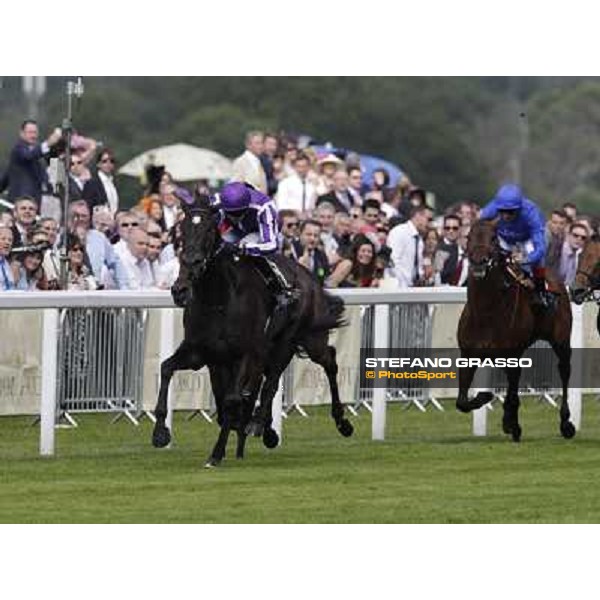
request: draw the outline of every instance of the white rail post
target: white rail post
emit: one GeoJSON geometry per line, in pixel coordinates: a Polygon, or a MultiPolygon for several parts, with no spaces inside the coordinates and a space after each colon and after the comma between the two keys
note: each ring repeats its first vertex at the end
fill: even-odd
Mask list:
{"type": "Polygon", "coordinates": [[[472,431],[474,436],[479,437],[483,437],[487,435],[487,417],[488,409],[487,405],[473,411],[473,418],[472,431]]]}
{"type": "Polygon", "coordinates": [[[40,456],[53,456],[55,452],[56,397],[57,377],[57,351],[59,310],[54,308],[48,308],[43,310],[43,329],[41,370],[42,368],[40,422],[40,456]]]}
{"type": "MultiPolygon", "coordinates": [[[[372,440],[385,440],[386,413],[386,389],[382,387],[374,387],[373,392],[372,429],[372,440]]],[[[387,349],[389,345],[389,304],[378,304],[375,306],[374,341],[374,348],[380,349],[382,348],[387,349]]],[[[359,368],[365,368],[362,364],[359,368]]],[[[374,382],[378,381],[375,378],[374,382]]]]}
{"type": "MultiPolygon", "coordinates": [[[[571,304],[572,314],[571,348],[576,349],[580,349],[584,347],[583,338],[583,305],[579,305],[571,304]]],[[[580,430],[582,415],[582,391],[581,387],[569,387],[568,392],[568,402],[571,415],[571,421],[577,430],[580,430]]],[[[580,357],[575,363],[575,368],[571,378],[579,381],[578,385],[581,386],[582,371],[581,373],[583,357],[580,357]]]]}
{"type": "MultiPolygon", "coordinates": [[[[174,309],[169,308],[161,310],[160,327],[160,364],[174,353],[174,309]]],[[[172,389],[172,379],[169,387],[167,399],[167,410],[166,425],[172,433],[173,431],[172,425],[173,421],[172,389]]]]}
{"type": "MultiPolygon", "coordinates": [[[[489,405],[485,405],[482,407],[473,411],[472,432],[475,437],[483,437],[487,435],[487,429],[489,405]]],[[[473,391],[475,396],[480,392],[493,392],[492,386],[492,374],[490,368],[484,371],[485,375],[480,375],[482,385],[487,386],[483,388],[478,388],[473,391]]]]}

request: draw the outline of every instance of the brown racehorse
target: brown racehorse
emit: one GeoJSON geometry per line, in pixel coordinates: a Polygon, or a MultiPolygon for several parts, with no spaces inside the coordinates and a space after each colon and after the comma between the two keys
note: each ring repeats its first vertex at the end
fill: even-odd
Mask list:
{"type": "MultiPolygon", "coordinates": [[[[553,308],[532,307],[532,296],[535,292],[517,281],[509,275],[507,269],[515,269],[512,259],[501,249],[497,239],[495,222],[478,221],[473,226],[469,235],[467,250],[470,267],[468,282],[467,301],[460,319],[458,329],[458,342],[463,358],[475,358],[501,354],[506,357],[520,358],[529,346],[538,340],[545,340],[549,342],[558,358],[562,389],[562,400],[560,410],[560,432],[564,438],[572,438],[575,434],[575,428],[571,422],[567,396],[571,367],[571,351],[570,340],[572,320],[569,298],[564,285],[554,283],[557,294],[553,308]]],[[[505,368],[508,381],[508,388],[504,404],[503,431],[512,436],[513,441],[520,441],[522,431],[518,421],[519,397],[518,393],[521,368],[505,368]]],[[[459,368],[459,394],[456,407],[464,413],[481,407],[493,399],[492,392],[480,392],[475,399],[468,399],[468,392],[478,367],[459,368]]]]}
{"type": "Polygon", "coordinates": [[[591,296],[593,291],[600,289],[600,238],[594,236],[585,246],[579,258],[579,264],[576,276],[571,289],[571,295],[573,300],[576,304],[580,304],[591,296]]]}

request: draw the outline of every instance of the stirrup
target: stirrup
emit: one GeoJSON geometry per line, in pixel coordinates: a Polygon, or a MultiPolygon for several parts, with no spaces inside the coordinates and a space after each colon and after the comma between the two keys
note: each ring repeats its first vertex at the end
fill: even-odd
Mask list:
{"type": "Polygon", "coordinates": [[[291,288],[286,288],[276,295],[277,306],[281,307],[287,307],[294,304],[298,301],[300,297],[300,293],[297,289],[291,288]]]}

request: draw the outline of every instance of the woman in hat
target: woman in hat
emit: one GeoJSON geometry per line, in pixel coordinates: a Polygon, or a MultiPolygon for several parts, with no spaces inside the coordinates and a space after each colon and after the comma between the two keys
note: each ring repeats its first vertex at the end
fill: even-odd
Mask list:
{"type": "Polygon", "coordinates": [[[316,187],[318,196],[326,195],[332,191],[333,187],[333,177],[336,171],[344,165],[343,161],[333,154],[330,154],[320,159],[317,163],[318,169],[318,175],[316,187]]]}

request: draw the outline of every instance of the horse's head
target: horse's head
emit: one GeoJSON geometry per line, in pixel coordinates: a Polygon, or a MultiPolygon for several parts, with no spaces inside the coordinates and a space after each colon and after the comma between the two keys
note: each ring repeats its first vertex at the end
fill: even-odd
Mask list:
{"type": "Polygon", "coordinates": [[[182,306],[186,305],[191,297],[191,286],[201,279],[211,261],[214,257],[220,242],[220,238],[217,227],[217,209],[211,205],[208,195],[197,195],[194,199],[189,194],[180,199],[184,218],[177,223],[178,251],[180,263],[180,275],[172,290],[173,296],[177,305],[182,306]]]}
{"type": "Polygon", "coordinates": [[[489,221],[477,221],[473,225],[469,233],[467,247],[467,255],[469,262],[471,272],[475,279],[480,280],[485,278],[493,266],[497,263],[500,253],[496,231],[496,223],[489,221]]]}
{"type": "Polygon", "coordinates": [[[580,257],[578,270],[570,291],[573,302],[580,304],[595,290],[600,288],[600,238],[594,237],[585,245],[580,257]]]}

